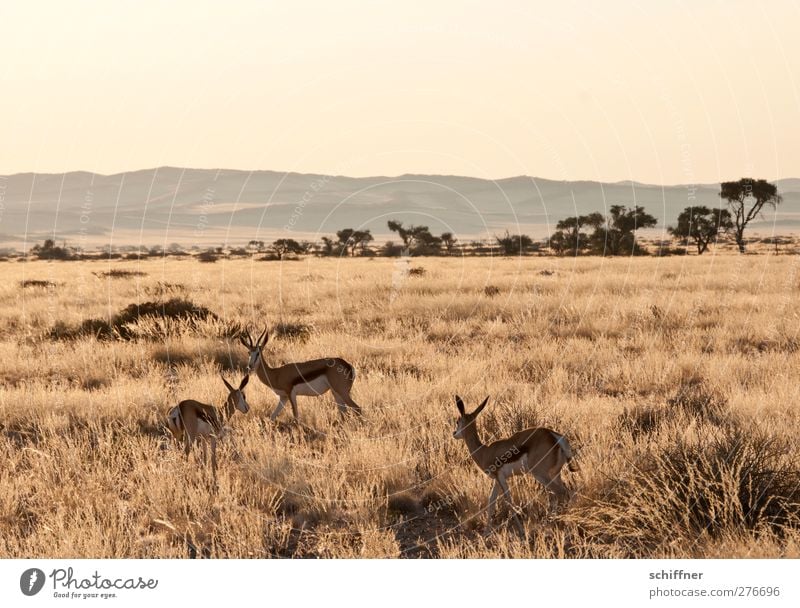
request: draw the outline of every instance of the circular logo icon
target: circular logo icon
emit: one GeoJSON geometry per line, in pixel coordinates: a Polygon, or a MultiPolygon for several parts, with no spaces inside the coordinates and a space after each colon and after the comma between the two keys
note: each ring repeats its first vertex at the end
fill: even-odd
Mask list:
{"type": "Polygon", "coordinates": [[[27,596],[31,596],[35,595],[41,591],[45,582],[45,575],[43,571],[37,568],[30,568],[23,572],[20,578],[20,588],[23,594],[27,596]]]}

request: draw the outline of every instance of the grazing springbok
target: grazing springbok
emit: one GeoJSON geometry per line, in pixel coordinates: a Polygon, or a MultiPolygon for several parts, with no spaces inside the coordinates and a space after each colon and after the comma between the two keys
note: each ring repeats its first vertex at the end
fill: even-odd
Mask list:
{"type": "Polygon", "coordinates": [[[184,450],[187,457],[196,439],[201,439],[203,460],[206,463],[207,453],[206,443],[210,443],[212,452],[212,472],[215,479],[217,466],[216,455],[217,441],[224,436],[226,430],[224,425],[233,415],[237,410],[247,414],[250,409],[245,397],[244,388],[249,380],[249,375],[245,375],[238,388],[234,388],[223,376],[222,380],[230,392],[221,411],[213,406],[193,400],[184,400],[169,410],[167,417],[168,428],[177,441],[184,443],[184,450]]]}
{"type": "Polygon", "coordinates": [[[459,396],[455,396],[456,405],[460,414],[453,437],[465,441],[475,462],[494,482],[488,503],[488,519],[485,531],[490,532],[496,500],[501,491],[509,503],[517,526],[522,534],[524,531],[511,499],[507,478],[516,474],[529,473],[550,493],[550,508],[561,499],[568,499],[570,495],[561,478],[561,469],[566,463],[571,471],[577,470],[572,460],[574,456],[566,437],[546,428],[531,428],[520,431],[505,439],[483,444],[478,434],[475,420],[488,402],[488,395],[473,413],[466,413],[464,404],[459,396]]]}
{"type": "Polygon", "coordinates": [[[257,340],[253,341],[248,330],[239,336],[241,343],[249,350],[248,374],[255,371],[258,378],[278,396],[279,401],[270,418],[274,421],[288,401],[291,405],[295,420],[300,421],[296,400],[297,396],[319,396],[331,390],[342,415],[349,409],[361,416],[361,407],[351,398],[350,394],[355,377],[355,370],[351,364],[340,358],[325,358],[287,364],[274,368],[269,366],[263,355],[263,350],[269,339],[266,327],[257,340]]]}

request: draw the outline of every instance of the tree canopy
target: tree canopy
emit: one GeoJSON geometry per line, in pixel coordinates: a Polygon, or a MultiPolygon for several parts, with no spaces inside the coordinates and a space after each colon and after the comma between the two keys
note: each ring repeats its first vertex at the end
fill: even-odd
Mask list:
{"type": "Polygon", "coordinates": [[[434,236],[430,231],[429,226],[416,226],[414,225],[404,226],[402,222],[389,220],[387,224],[389,229],[399,235],[405,246],[412,254],[419,255],[429,255],[438,252],[442,244],[442,238],[434,236]]]}
{"type": "Polygon", "coordinates": [[[560,254],[569,252],[577,255],[578,253],[587,249],[590,244],[590,240],[589,235],[581,231],[584,227],[591,227],[596,229],[604,224],[605,220],[602,214],[597,212],[586,215],[581,215],[567,218],[558,222],[556,226],[557,230],[550,238],[550,247],[555,251],[560,254]]]}
{"type": "Polygon", "coordinates": [[[495,236],[496,241],[504,255],[519,255],[532,247],[533,243],[531,237],[525,234],[510,234],[507,229],[503,237],[495,236]]]}
{"type": "Polygon", "coordinates": [[[668,229],[671,234],[686,244],[693,241],[697,248],[698,254],[704,253],[710,244],[717,241],[718,235],[731,229],[733,225],[730,213],[725,209],[711,209],[705,206],[691,206],[685,208],[679,215],[677,219],[677,225],[668,229]]]}
{"type": "Polygon", "coordinates": [[[770,183],[763,179],[743,178],[737,181],[725,182],[721,183],[720,197],[727,201],[732,217],[734,234],[740,253],[745,253],[744,232],[748,224],[755,218],[761,216],[765,205],[774,208],[783,200],[778,193],[776,185],[770,183]]]}
{"type": "Polygon", "coordinates": [[[622,205],[612,205],[609,209],[609,214],[604,224],[597,227],[591,237],[590,241],[594,252],[603,255],[639,255],[647,253],[636,241],[636,230],[653,227],[657,224],[657,218],[646,212],[642,206],[629,207],[622,205]]]}

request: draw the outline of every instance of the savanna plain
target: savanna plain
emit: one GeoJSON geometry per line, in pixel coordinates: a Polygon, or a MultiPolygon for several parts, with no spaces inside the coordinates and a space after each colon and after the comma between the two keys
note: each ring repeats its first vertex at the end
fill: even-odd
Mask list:
{"type": "Polygon", "coordinates": [[[309,258],[296,261],[221,260],[204,264],[190,257],[124,261],[0,261],[0,557],[252,557],[540,557],[800,557],[800,471],[798,385],[800,374],[800,259],[790,255],[710,255],[661,258],[309,258]],[[344,357],[357,370],[352,394],[365,415],[340,415],[331,396],[299,398],[300,425],[287,407],[274,423],[268,418],[278,400],[253,374],[245,391],[251,410],[229,420],[230,432],[220,443],[217,484],[196,449],[188,459],[166,429],[166,410],[185,398],[221,406],[227,393],[219,373],[237,386],[247,367],[247,353],[235,335],[244,327],[258,333],[266,326],[272,333],[265,354],[271,365],[326,356],[344,357]],[[550,512],[545,492],[528,476],[510,479],[513,500],[524,524],[524,535],[512,525],[510,506],[502,501],[491,534],[483,531],[491,482],[474,464],[464,443],[453,438],[458,393],[471,410],[488,394],[489,404],[476,423],[485,443],[530,426],[546,426],[568,437],[580,470],[562,474],[573,496],[568,504],[550,512]]]}

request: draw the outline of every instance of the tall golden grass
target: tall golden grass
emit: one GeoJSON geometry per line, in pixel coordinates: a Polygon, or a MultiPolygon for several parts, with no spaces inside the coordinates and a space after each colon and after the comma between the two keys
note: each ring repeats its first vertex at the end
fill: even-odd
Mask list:
{"type": "Polygon", "coordinates": [[[133,262],[5,262],[0,306],[0,554],[4,557],[419,557],[800,557],[800,468],[797,397],[800,374],[800,277],[796,256],[707,256],[620,259],[558,258],[313,259],[283,263],[240,260],[203,264],[191,259],[133,262]],[[272,364],[323,356],[344,356],[357,370],[353,396],[364,407],[365,419],[340,418],[332,398],[299,398],[303,425],[294,425],[288,407],[275,424],[268,419],[277,398],[254,378],[246,390],[252,411],[231,421],[232,433],[221,446],[218,488],[195,454],[187,460],[165,430],[166,409],[186,397],[220,405],[226,393],[219,371],[238,383],[246,363],[246,351],[231,335],[245,325],[275,328],[267,353],[272,364]],[[457,392],[473,407],[487,394],[491,403],[477,423],[485,441],[536,424],[564,433],[575,447],[581,471],[564,475],[575,496],[563,511],[547,513],[545,493],[533,480],[516,477],[511,482],[515,503],[523,511],[526,535],[518,535],[502,510],[494,534],[482,535],[490,481],[473,465],[464,444],[452,438],[457,392]],[[139,318],[119,314],[132,304],[171,301],[210,311],[205,317],[139,318]],[[110,269],[142,272],[106,274],[110,269]]]}

